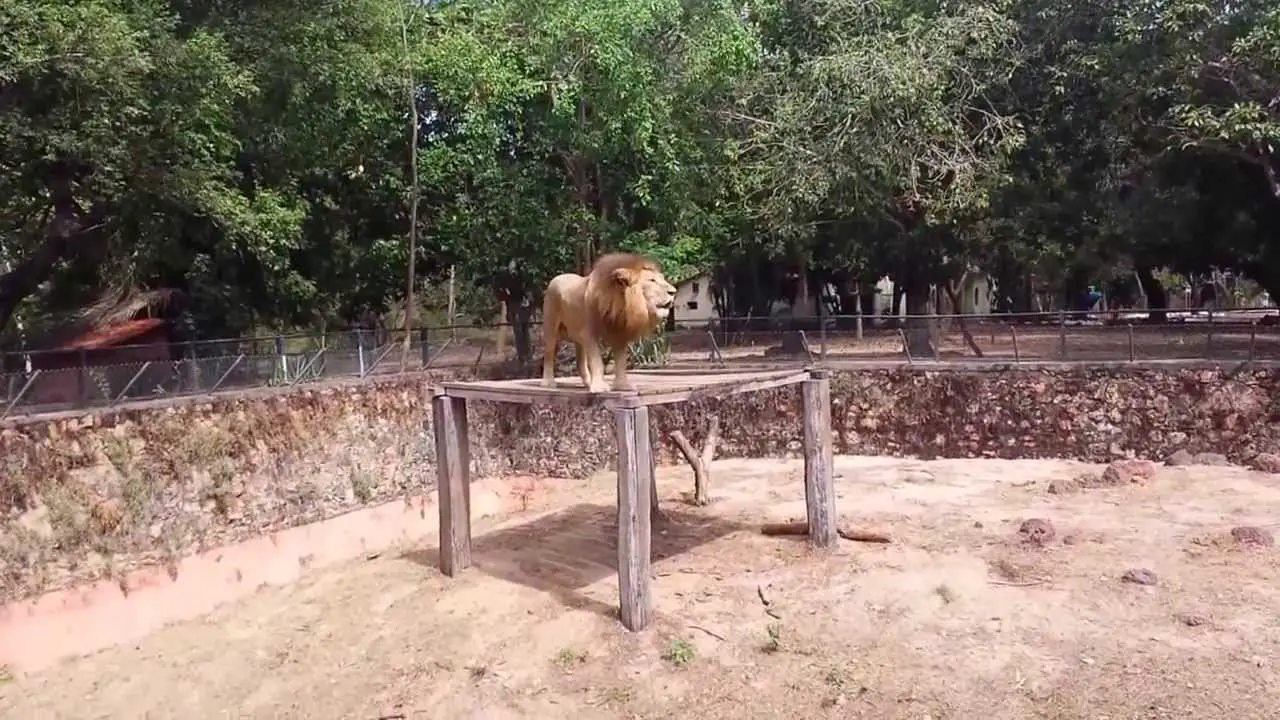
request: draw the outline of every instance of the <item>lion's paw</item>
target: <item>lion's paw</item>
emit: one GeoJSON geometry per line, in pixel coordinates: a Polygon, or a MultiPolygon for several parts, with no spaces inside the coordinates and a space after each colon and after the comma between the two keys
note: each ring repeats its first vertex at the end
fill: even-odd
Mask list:
{"type": "Polygon", "coordinates": [[[554,377],[543,377],[540,383],[543,388],[553,389],[557,387],[556,381],[554,377]]]}
{"type": "Polygon", "coordinates": [[[595,393],[607,392],[609,390],[609,386],[602,381],[595,382],[588,385],[588,392],[595,393]]]}

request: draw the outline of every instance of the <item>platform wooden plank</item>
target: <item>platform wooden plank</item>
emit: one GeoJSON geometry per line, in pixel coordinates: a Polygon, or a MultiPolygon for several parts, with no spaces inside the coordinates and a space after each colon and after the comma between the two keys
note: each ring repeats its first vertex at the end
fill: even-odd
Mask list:
{"type": "MultiPolygon", "coordinates": [[[[803,382],[808,376],[806,369],[789,368],[774,371],[695,370],[632,371],[629,375],[635,390],[589,393],[578,377],[559,377],[555,388],[544,388],[538,378],[491,381],[447,381],[437,386],[451,397],[498,402],[530,404],[601,405],[612,407],[635,407],[680,402],[707,397],[724,396],[757,391],[803,382]]],[[[606,382],[612,382],[612,376],[606,376],[606,382]]]]}
{"type": "Polygon", "coordinates": [[[587,393],[579,378],[560,378],[558,388],[543,388],[538,379],[439,383],[433,389],[441,510],[440,539],[442,572],[450,576],[470,565],[471,540],[466,399],[524,403],[579,403],[609,406],[615,418],[618,450],[618,565],[621,623],[636,632],[649,626],[654,616],[651,581],[651,511],[657,510],[647,405],[686,401],[705,396],[723,396],[803,383],[803,433],[808,530],[814,545],[829,548],[835,541],[835,493],[833,488],[829,372],[819,368],[791,368],[770,371],[698,370],[636,371],[630,374],[635,389],[625,392],[587,393]]]}

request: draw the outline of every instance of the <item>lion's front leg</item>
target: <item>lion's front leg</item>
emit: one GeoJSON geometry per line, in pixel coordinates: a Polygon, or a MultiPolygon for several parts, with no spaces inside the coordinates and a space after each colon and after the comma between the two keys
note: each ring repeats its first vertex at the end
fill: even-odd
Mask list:
{"type": "Polygon", "coordinates": [[[584,388],[590,387],[591,383],[591,376],[587,353],[586,346],[580,343],[575,343],[575,347],[578,371],[583,383],[584,388]]]}
{"type": "Polygon", "coordinates": [[[620,348],[616,347],[612,347],[612,353],[614,360],[614,379],[612,387],[613,391],[628,391],[636,389],[628,377],[627,362],[627,345],[620,348]]]}
{"type": "Polygon", "coordinates": [[[604,380],[604,362],[599,344],[595,342],[588,342],[583,344],[586,360],[587,390],[592,393],[608,391],[608,386],[604,380]]]}

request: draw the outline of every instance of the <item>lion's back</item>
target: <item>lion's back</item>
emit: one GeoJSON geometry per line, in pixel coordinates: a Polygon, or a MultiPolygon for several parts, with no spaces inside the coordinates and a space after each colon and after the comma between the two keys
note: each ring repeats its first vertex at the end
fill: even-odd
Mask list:
{"type": "Polygon", "coordinates": [[[564,326],[573,335],[578,335],[585,325],[587,278],[573,273],[564,273],[553,277],[547,286],[544,297],[544,322],[555,321],[564,326]]]}

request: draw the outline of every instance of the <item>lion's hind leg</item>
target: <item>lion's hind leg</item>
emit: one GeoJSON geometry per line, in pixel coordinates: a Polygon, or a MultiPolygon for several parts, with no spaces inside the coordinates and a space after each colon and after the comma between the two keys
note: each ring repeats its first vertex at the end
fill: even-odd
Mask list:
{"type": "Polygon", "coordinates": [[[543,387],[552,388],[556,387],[555,372],[556,357],[559,344],[559,338],[561,327],[558,321],[544,323],[544,358],[541,383],[543,387]]]}

